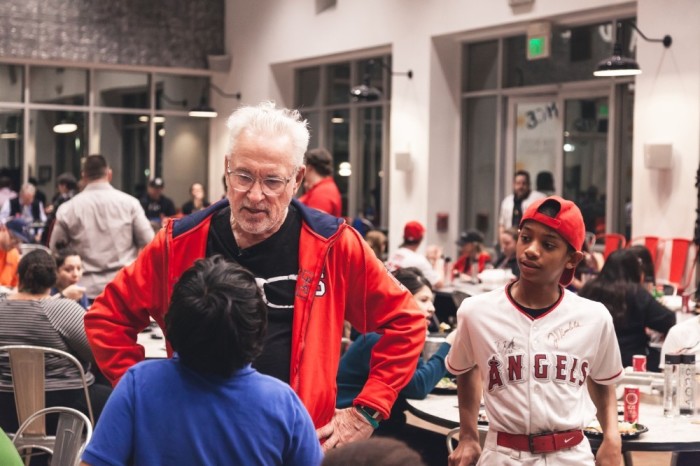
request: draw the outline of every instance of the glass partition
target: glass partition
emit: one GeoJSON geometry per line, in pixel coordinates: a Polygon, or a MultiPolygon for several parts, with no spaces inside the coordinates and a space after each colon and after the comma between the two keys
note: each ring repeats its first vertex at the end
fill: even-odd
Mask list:
{"type": "Polygon", "coordinates": [[[87,98],[88,70],[76,68],[34,66],[30,68],[30,80],[29,85],[30,101],[36,103],[41,103],[71,105],[87,105],[87,98]]]}
{"type": "Polygon", "coordinates": [[[0,64],[0,101],[9,102],[23,102],[23,92],[24,66],[20,65],[12,65],[0,64]]]}
{"type": "Polygon", "coordinates": [[[147,73],[102,70],[98,70],[94,72],[96,105],[104,107],[129,108],[136,108],[147,109],[150,107],[149,98],[149,82],[147,73]]]}

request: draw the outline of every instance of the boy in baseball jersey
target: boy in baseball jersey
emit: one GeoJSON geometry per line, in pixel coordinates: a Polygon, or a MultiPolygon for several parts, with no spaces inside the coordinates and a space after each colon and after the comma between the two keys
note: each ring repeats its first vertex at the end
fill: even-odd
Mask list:
{"type": "Polygon", "coordinates": [[[621,460],[621,440],[618,430],[614,383],[624,375],[611,315],[603,305],[580,297],[563,288],[571,282],[576,266],[583,256],[581,251],[585,236],[584,222],[576,204],[556,196],[535,201],[523,214],[516,251],[521,274],[519,279],[503,288],[465,300],[457,313],[458,325],[457,336],[446,360],[448,370],[457,375],[460,421],[460,445],[450,457],[450,466],[481,465],[619,465],[621,460]],[[605,435],[595,459],[582,429],[596,414],[605,435]],[[479,443],[477,420],[482,390],[489,427],[482,453],[479,443]]]}

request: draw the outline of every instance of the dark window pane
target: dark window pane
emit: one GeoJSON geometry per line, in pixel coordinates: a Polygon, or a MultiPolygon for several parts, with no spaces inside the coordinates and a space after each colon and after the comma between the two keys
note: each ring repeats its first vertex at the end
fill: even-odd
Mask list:
{"type": "Polygon", "coordinates": [[[351,86],[350,81],[350,62],[328,66],[328,104],[348,103],[350,100],[350,90],[351,86]]]}
{"type": "Polygon", "coordinates": [[[494,183],[496,172],[496,121],[497,97],[480,97],[465,100],[463,115],[464,125],[465,151],[462,180],[462,205],[463,213],[462,217],[463,229],[478,229],[484,234],[489,243],[494,236],[497,223],[497,213],[493,212],[495,193],[494,183]]]}
{"type": "Polygon", "coordinates": [[[320,93],[321,88],[320,83],[320,67],[319,66],[297,70],[296,76],[297,92],[297,98],[296,107],[315,107],[321,104],[320,93]]]}
{"type": "MultiPolygon", "coordinates": [[[[208,78],[202,77],[185,77],[183,76],[155,74],[156,109],[187,110],[209,101],[209,82],[208,78]]],[[[230,114],[238,102],[234,98],[228,107],[220,110],[225,114],[230,114]]]]}
{"type": "MultiPolygon", "coordinates": [[[[598,62],[610,56],[617,33],[610,22],[601,23],[573,28],[569,27],[553,27],[551,39],[551,57],[543,59],[526,60],[526,34],[504,39],[503,73],[504,87],[515,87],[595,79],[592,74],[598,62]]],[[[623,20],[619,35],[625,56],[633,58],[636,51],[630,47],[631,27],[623,20]]]]}
{"type": "Polygon", "coordinates": [[[95,86],[96,105],[108,107],[133,108],[141,108],[145,109],[149,108],[148,93],[149,93],[148,74],[144,73],[109,71],[103,71],[99,70],[94,72],[95,86]]]}
{"type": "Polygon", "coordinates": [[[7,102],[21,102],[23,99],[23,94],[22,89],[23,83],[24,67],[20,65],[0,65],[0,101],[7,102]]]}
{"type": "Polygon", "coordinates": [[[31,102],[40,103],[63,104],[70,105],[87,105],[87,90],[88,72],[84,69],[56,67],[37,67],[30,67],[30,98],[31,102]]]}
{"type": "Polygon", "coordinates": [[[465,56],[463,62],[467,65],[467,70],[463,74],[465,81],[462,88],[466,91],[474,91],[490,89],[495,89],[498,84],[497,78],[498,60],[498,40],[467,44],[464,49],[465,56]]]}

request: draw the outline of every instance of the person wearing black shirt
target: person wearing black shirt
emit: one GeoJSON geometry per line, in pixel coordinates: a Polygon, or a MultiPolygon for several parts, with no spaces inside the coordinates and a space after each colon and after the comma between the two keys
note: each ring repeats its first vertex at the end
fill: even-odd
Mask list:
{"type": "Polygon", "coordinates": [[[140,201],[148,219],[153,223],[160,224],[164,217],[170,217],[176,215],[176,209],[172,200],[163,194],[164,182],[161,178],[155,178],[149,182],[147,189],[147,193],[140,201]]]}

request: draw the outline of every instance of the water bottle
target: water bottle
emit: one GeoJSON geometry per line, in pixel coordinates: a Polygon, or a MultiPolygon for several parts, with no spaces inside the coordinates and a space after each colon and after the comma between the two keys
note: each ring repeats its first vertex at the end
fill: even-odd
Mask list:
{"type": "Polygon", "coordinates": [[[695,413],[695,354],[682,354],[680,362],[679,398],[679,411],[681,416],[693,416],[695,413]]]}
{"type": "Polygon", "coordinates": [[[679,412],[678,393],[679,376],[681,355],[677,354],[665,354],[664,382],[663,405],[664,417],[673,417],[678,416],[679,412]]]}

